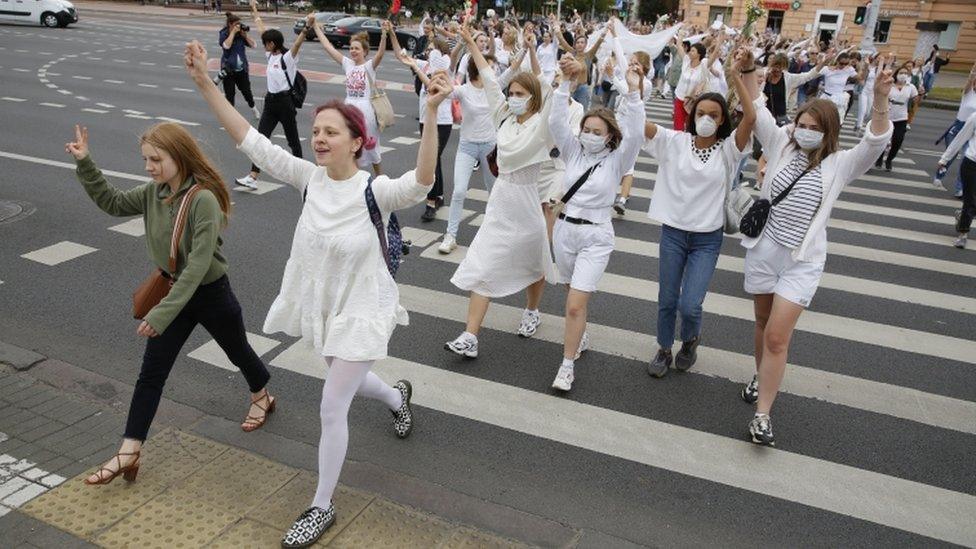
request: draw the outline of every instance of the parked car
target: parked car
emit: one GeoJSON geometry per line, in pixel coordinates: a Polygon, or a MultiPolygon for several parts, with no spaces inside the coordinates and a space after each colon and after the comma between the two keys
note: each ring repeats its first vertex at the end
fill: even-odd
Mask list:
{"type": "Polygon", "coordinates": [[[304,0],[300,0],[290,4],[290,7],[297,10],[305,10],[309,9],[312,5],[310,1],[304,0]]]}
{"type": "MultiPolygon", "coordinates": [[[[360,32],[366,32],[369,37],[370,47],[375,48],[379,46],[382,30],[381,25],[382,19],[366,17],[347,17],[333,22],[324,24],[323,30],[329,40],[338,48],[347,47],[352,36],[360,32]]],[[[418,37],[417,35],[402,29],[396,29],[395,33],[401,46],[409,51],[413,50],[416,45],[418,37]]],[[[392,41],[388,41],[388,49],[392,49],[392,41]]]]}
{"type": "Polygon", "coordinates": [[[73,4],[67,0],[0,0],[0,22],[21,22],[50,27],[66,27],[70,24],[78,22],[77,12],[73,4]]]}
{"type": "MultiPolygon", "coordinates": [[[[316,20],[324,26],[332,24],[342,19],[353,17],[352,15],[340,12],[318,12],[315,14],[316,20]]],[[[306,39],[315,41],[318,38],[312,29],[306,29],[306,20],[303,16],[294,23],[294,33],[298,35],[307,30],[306,39]]]]}

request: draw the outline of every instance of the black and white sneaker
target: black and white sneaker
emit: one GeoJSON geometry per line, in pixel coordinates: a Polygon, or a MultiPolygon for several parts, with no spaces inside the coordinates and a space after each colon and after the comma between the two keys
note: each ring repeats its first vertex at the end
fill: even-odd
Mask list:
{"type": "Polygon", "coordinates": [[[532,337],[536,332],[541,323],[541,314],[537,311],[531,311],[527,309],[523,311],[523,314],[517,331],[517,335],[524,338],[532,337]]]}
{"type": "Polygon", "coordinates": [[[286,533],[281,542],[281,548],[302,548],[311,546],[335,523],[336,517],[334,507],[331,503],[329,508],[311,507],[302,513],[286,533]]]}
{"type": "Polygon", "coordinates": [[[674,363],[676,369],[682,371],[687,371],[694,365],[697,359],[697,348],[700,342],[700,336],[697,336],[690,340],[683,342],[681,348],[675,356],[674,363]]]}
{"type": "Polygon", "coordinates": [[[628,198],[623,196],[618,196],[615,201],[612,207],[617,214],[623,216],[626,212],[626,206],[628,198]]]}
{"type": "Polygon", "coordinates": [[[749,431],[752,443],[769,446],[775,446],[775,442],[771,424],[771,417],[767,414],[757,413],[751,421],[749,425],[749,431]]]}
{"type": "Polygon", "coordinates": [[[467,358],[477,358],[478,354],[478,342],[477,337],[465,332],[458,336],[455,340],[445,343],[445,349],[467,358]]]}
{"type": "Polygon", "coordinates": [[[758,384],[757,375],[754,375],[753,379],[743,388],[740,394],[741,398],[747,403],[754,404],[758,399],[758,384]]]}
{"type": "Polygon", "coordinates": [[[666,375],[673,360],[672,354],[670,349],[666,349],[660,348],[657,353],[654,359],[648,366],[648,372],[652,377],[660,378],[666,375]]]}
{"type": "Polygon", "coordinates": [[[394,430],[397,437],[403,439],[407,437],[411,434],[413,426],[412,417],[412,411],[410,406],[410,402],[412,394],[412,387],[408,380],[399,380],[393,387],[399,391],[401,395],[402,401],[400,408],[396,410],[390,410],[394,418],[393,424],[394,430]]]}

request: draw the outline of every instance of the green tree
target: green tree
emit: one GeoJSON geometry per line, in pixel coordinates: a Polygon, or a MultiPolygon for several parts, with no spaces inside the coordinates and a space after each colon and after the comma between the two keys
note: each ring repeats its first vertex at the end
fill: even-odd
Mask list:
{"type": "Polygon", "coordinates": [[[675,7],[675,0],[639,0],[638,13],[638,19],[648,23],[655,23],[659,15],[674,13],[675,7]]]}

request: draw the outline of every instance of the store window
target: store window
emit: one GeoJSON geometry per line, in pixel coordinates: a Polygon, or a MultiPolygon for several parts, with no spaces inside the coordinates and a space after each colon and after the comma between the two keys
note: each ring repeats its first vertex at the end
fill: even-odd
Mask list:
{"type": "Polygon", "coordinates": [[[961,25],[961,22],[941,22],[948,25],[947,29],[941,32],[939,38],[938,45],[940,49],[949,50],[955,50],[957,47],[958,37],[961,25]]]}
{"type": "Polygon", "coordinates": [[[891,20],[879,19],[876,24],[874,36],[874,42],[880,44],[888,44],[891,25],[891,20]]]}
{"type": "Polygon", "coordinates": [[[783,20],[785,12],[782,10],[769,10],[768,13],[767,24],[766,29],[775,34],[780,34],[783,26],[783,20]]]}
{"type": "Polygon", "coordinates": [[[727,26],[732,19],[732,7],[711,6],[709,10],[708,23],[710,25],[718,19],[721,19],[727,26]]]}

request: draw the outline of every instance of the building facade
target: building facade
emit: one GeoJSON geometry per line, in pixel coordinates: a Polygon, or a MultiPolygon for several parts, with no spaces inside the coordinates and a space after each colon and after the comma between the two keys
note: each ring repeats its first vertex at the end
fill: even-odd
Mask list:
{"type": "MultiPolygon", "coordinates": [[[[952,70],[968,71],[976,61],[976,0],[882,0],[874,33],[875,47],[883,53],[894,52],[900,61],[914,57],[927,57],[935,43],[952,61],[946,68],[952,70]]],[[[809,36],[815,29],[821,38],[839,35],[853,43],[860,43],[865,27],[854,22],[859,9],[866,5],[866,0],[764,0],[767,15],[754,25],[758,33],[768,28],[788,36],[809,36]]],[[[729,27],[740,28],[745,24],[745,0],[680,0],[678,16],[690,23],[704,27],[721,18],[729,27]]]]}

